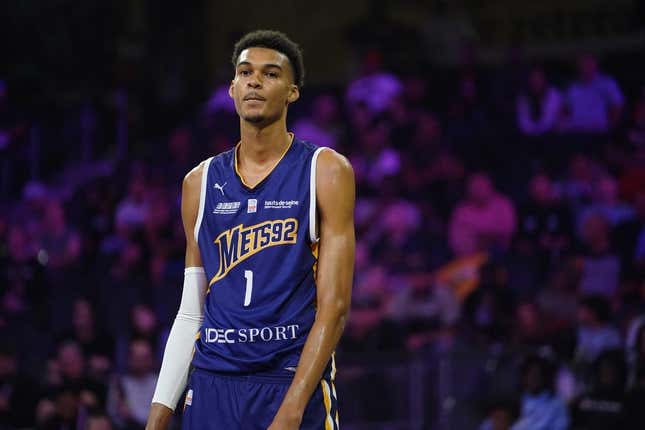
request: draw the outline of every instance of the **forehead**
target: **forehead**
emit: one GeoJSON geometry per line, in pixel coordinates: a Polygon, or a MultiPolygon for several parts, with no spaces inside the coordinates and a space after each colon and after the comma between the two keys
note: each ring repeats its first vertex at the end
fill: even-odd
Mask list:
{"type": "Polygon", "coordinates": [[[253,65],[275,64],[284,67],[290,66],[288,57],[285,55],[273,49],[260,47],[251,47],[242,51],[239,56],[237,63],[238,65],[243,62],[247,62],[253,65]]]}

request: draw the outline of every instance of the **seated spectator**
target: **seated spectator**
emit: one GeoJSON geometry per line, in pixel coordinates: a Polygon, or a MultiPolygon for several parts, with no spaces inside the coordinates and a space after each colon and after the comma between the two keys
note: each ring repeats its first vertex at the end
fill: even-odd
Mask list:
{"type": "Polygon", "coordinates": [[[634,211],[631,206],[621,201],[618,194],[618,185],[616,180],[612,176],[605,175],[596,180],[593,185],[592,198],[590,204],[583,208],[577,219],[578,232],[589,215],[596,214],[601,214],[609,223],[613,227],[619,224],[630,220],[634,218],[634,211]]]}
{"type": "Polygon", "coordinates": [[[544,358],[539,356],[530,356],[523,365],[521,373],[522,392],[521,399],[521,410],[519,418],[512,426],[511,430],[567,430],[570,422],[566,404],[554,394],[554,365],[544,358]]]}
{"type": "Polygon", "coordinates": [[[635,384],[637,379],[636,375],[641,367],[645,369],[645,315],[641,315],[633,320],[629,326],[626,337],[626,355],[629,374],[628,383],[630,386],[635,384]]]}
{"type": "Polygon", "coordinates": [[[585,154],[578,153],[571,158],[566,172],[564,177],[555,183],[555,192],[569,207],[575,216],[583,206],[588,205],[591,199],[594,181],[600,176],[601,170],[599,166],[595,163],[585,154]]]}
{"type": "Polygon", "coordinates": [[[95,310],[92,303],[86,298],[78,298],[74,304],[72,318],[72,331],[64,335],[62,339],[70,339],[78,343],[81,347],[88,364],[88,370],[89,374],[97,377],[101,377],[111,370],[114,351],[114,340],[97,324],[95,310]]]}
{"type": "Polygon", "coordinates": [[[46,263],[49,267],[57,269],[68,270],[80,262],[80,257],[82,250],[82,245],[81,236],[68,222],[61,202],[52,200],[48,206],[46,212],[43,222],[42,233],[40,240],[40,248],[45,252],[46,263]]]}
{"type": "Polygon", "coordinates": [[[576,132],[607,132],[615,126],[620,119],[624,103],[624,97],[616,81],[611,77],[599,72],[596,57],[586,54],[578,57],[578,65],[579,79],[571,84],[565,95],[565,101],[567,114],[564,126],[565,130],[576,132]]]}
{"type": "Polygon", "coordinates": [[[595,361],[593,371],[591,388],[573,403],[572,410],[572,423],[571,430],[599,430],[624,428],[625,422],[625,395],[626,367],[622,350],[604,351],[595,361]]]}
{"type": "Polygon", "coordinates": [[[84,430],[113,430],[114,428],[113,424],[109,417],[105,414],[101,412],[92,412],[87,418],[86,424],[84,430]]]}
{"type": "Polygon", "coordinates": [[[628,128],[627,135],[628,142],[632,145],[633,148],[638,148],[642,149],[645,148],[645,95],[644,93],[636,103],[632,115],[631,122],[628,128]]]}
{"type": "Polygon", "coordinates": [[[350,157],[355,173],[357,183],[369,190],[378,193],[383,192],[382,187],[388,178],[396,177],[399,173],[401,169],[401,159],[399,151],[394,148],[390,139],[390,126],[384,121],[380,120],[372,121],[372,126],[366,131],[360,135],[358,143],[354,153],[350,157]]]}
{"type": "Polygon", "coordinates": [[[547,285],[538,294],[536,298],[536,302],[544,319],[547,330],[551,333],[556,333],[568,329],[572,329],[576,323],[576,315],[578,304],[577,288],[579,283],[579,274],[575,269],[568,264],[558,268],[553,272],[547,285]]]}
{"type": "Polygon", "coordinates": [[[576,263],[580,274],[580,281],[579,292],[583,295],[601,295],[607,298],[615,297],[618,289],[620,273],[620,261],[613,249],[610,238],[610,228],[608,223],[602,215],[594,214],[587,217],[582,228],[582,246],[576,259],[576,263]]]}
{"type": "Polygon", "coordinates": [[[128,193],[118,204],[115,214],[115,225],[124,225],[131,229],[137,229],[142,227],[149,209],[148,204],[147,181],[143,171],[137,171],[132,176],[128,185],[128,193]]]}
{"type": "Polygon", "coordinates": [[[19,371],[18,363],[16,353],[12,347],[3,342],[0,348],[0,428],[4,429],[25,428],[33,426],[36,406],[38,401],[38,388],[36,383],[19,371]]]}
{"type": "Polygon", "coordinates": [[[626,394],[625,409],[625,430],[641,430],[644,422],[645,422],[645,409],[643,406],[645,403],[645,365],[638,366],[633,384],[626,394]]]}
{"type": "Polygon", "coordinates": [[[154,359],[160,361],[163,355],[163,350],[165,346],[165,339],[161,337],[168,333],[159,333],[159,324],[157,316],[149,305],[139,303],[133,306],[129,314],[129,324],[126,330],[122,331],[121,335],[117,339],[115,357],[117,370],[122,371],[127,369],[127,365],[130,355],[130,344],[133,339],[144,339],[148,341],[152,348],[154,359]]]}
{"type": "Polygon", "coordinates": [[[548,83],[543,68],[538,66],[533,68],[530,72],[528,79],[528,84],[526,90],[517,97],[517,121],[519,129],[523,134],[530,135],[539,135],[553,131],[556,127],[559,120],[562,108],[562,97],[559,91],[548,83]]]}
{"type": "Polygon", "coordinates": [[[641,190],[635,195],[634,202],[636,217],[625,221],[618,225],[615,230],[614,235],[615,244],[620,256],[623,273],[635,279],[643,279],[645,276],[645,190],[641,190]]]}
{"type": "Polygon", "coordinates": [[[537,257],[539,261],[541,272],[546,273],[552,262],[559,258],[572,243],[573,229],[571,215],[567,207],[557,199],[553,185],[549,177],[543,174],[538,174],[531,179],[529,190],[529,201],[520,208],[518,219],[518,233],[515,246],[520,248],[523,255],[529,255],[537,257]]]}
{"type": "Polygon", "coordinates": [[[463,305],[464,316],[470,325],[486,335],[487,340],[495,342],[507,338],[511,326],[513,310],[515,304],[513,295],[508,286],[508,273],[504,265],[490,261],[479,268],[479,285],[466,299],[463,305]]]}
{"type": "Polygon", "coordinates": [[[512,326],[514,330],[513,335],[513,340],[517,347],[524,348],[529,347],[536,348],[545,346],[551,340],[548,336],[547,328],[543,323],[544,319],[540,313],[540,310],[536,304],[530,301],[526,301],[516,306],[515,311],[515,321],[512,326]]]}
{"type": "Polygon", "coordinates": [[[373,241],[372,254],[373,258],[392,269],[394,273],[406,273],[423,270],[427,260],[423,252],[424,244],[421,235],[421,224],[422,220],[419,208],[411,202],[404,200],[394,200],[382,209],[380,218],[377,222],[378,228],[378,234],[373,241]]]}
{"type": "Polygon", "coordinates": [[[519,417],[519,409],[517,403],[510,401],[498,401],[491,405],[488,409],[486,418],[479,428],[479,430],[511,430],[513,425],[519,417]]]}
{"type": "Polygon", "coordinates": [[[352,299],[352,314],[355,316],[348,321],[347,328],[341,340],[340,349],[349,354],[360,354],[379,351],[394,351],[402,348],[403,340],[400,332],[388,317],[387,309],[389,296],[388,292],[391,276],[383,266],[373,265],[357,280],[356,286],[353,290],[352,299]]]}
{"type": "Polygon", "coordinates": [[[607,300],[601,296],[591,296],[581,300],[578,309],[578,331],[576,351],[576,358],[579,363],[583,365],[591,365],[600,355],[604,351],[621,347],[621,340],[619,332],[610,322],[611,313],[610,306],[607,300]]]}
{"type": "Polygon", "coordinates": [[[314,99],[312,111],[310,116],[299,119],[293,126],[293,130],[297,138],[315,143],[317,145],[332,148],[338,148],[339,142],[342,137],[343,129],[342,124],[339,120],[339,109],[337,100],[332,94],[323,94],[318,96],[314,99]]]}
{"type": "Polygon", "coordinates": [[[392,100],[400,95],[403,90],[403,85],[397,76],[382,69],[383,57],[378,51],[372,50],[367,53],[363,60],[363,71],[362,75],[350,83],[347,87],[345,98],[348,107],[364,104],[372,116],[382,113],[388,108],[392,100]]]}
{"type": "Polygon", "coordinates": [[[146,339],[136,339],[130,342],[128,370],[126,374],[117,376],[111,384],[109,389],[108,408],[112,417],[120,428],[135,429],[143,428],[145,426],[158,375],[154,371],[156,366],[151,345],[146,339]]]}
{"type": "Polygon", "coordinates": [[[479,251],[494,250],[506,251],[516,227],[516,221],[515,210],[511,201],[506,197],[495,190],[488,176],[484,174],[479,173],[471,176],[468,182],[467,198],[458,205],[453,212],[450,223],[449,239],[452,250],[458,257],[471,255],[479,251]]]}
{"type": "Polygon", "coordinates": [[[110,336],[116,339],[119,335],[127,330],[130,311],[136,304],[140,302],[143,295],[142,286],[148,284],[148,275],[145,265],[144,247],[140,242],[130,239],[125,243],[117,257],[99,280],[96,287],[97,291],[99,308],[102,316],[110,316],[105,319],[105,328],[110,336]]]}

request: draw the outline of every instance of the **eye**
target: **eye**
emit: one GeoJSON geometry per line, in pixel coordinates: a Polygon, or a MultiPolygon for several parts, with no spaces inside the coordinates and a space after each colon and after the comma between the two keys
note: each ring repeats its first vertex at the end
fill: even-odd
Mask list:
{"type": "Polygon", "coordinates": [[[278,76],[279,75],[275,72],[267,72],[266,71],[265,76],[272,78],[277,78],[278,76]]]}
{"type": "Polygon", "coordinates": [[[239,71],[238,74],[242,76],[249,76],[251,74],[250,70],[243,69],[239,71]]]}

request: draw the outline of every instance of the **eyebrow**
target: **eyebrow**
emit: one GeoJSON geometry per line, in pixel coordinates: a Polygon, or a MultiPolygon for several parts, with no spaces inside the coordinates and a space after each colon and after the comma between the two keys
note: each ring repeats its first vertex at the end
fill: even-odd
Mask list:
{"type": "MultiPolygon", "coordinates": [[[[271,67],[280,69],[281,70],[283,69],[280,65],[271,63],[267,63],[267,64],[262,65],[262,67],[267,68],[271,67]]],[[[238,63],[236,67],[238,67],[244,65],[252,65],[250,62],[246,61],[242,61],[238,63]]]]}

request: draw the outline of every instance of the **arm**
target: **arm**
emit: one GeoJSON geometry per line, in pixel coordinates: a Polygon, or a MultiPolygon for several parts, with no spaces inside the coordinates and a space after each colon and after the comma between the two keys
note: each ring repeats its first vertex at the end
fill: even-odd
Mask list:
{"type": "Polygon", "coordinates": [[[316,280],[317,290],[317,309],[315,321],[305,343],[294,378],[276,415],[269,429],[274,430],[297,429],[302,419],[303,413],[312,394],[319,385],[322,374],[343,331],[348,314],[350,305],[354,260],[355,241],[353,216],[355,195],[353,170],[345,158],[330,150],[326,150],[320,153],[316,175],[317,200],[320,219],[320,237],[318,267],[316,280]]]}
{"type": "Polygon", "coordinates": [[[187,243],[185,261],[186,268],[190,268],[185,275],[184,286],[180,307],[168,339],[153,401],[150,411],[146,428],[148,430],[167,428],[178,398],[185,387],[196,333],[201,326],[202,312],[205,295],[206,279],[201,269],[202,263],[200,253],[193,233],[198,212],[203,164],[200,165],[187,174],[183,181],[181,211],[187,243]]]}

